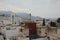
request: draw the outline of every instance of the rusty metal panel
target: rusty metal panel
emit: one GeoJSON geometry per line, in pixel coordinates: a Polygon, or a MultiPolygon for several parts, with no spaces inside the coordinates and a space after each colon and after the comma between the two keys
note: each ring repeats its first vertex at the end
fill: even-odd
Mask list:
{"type": "Polygon", "coordinates": [[[29,28],[29,34],[32,35],[36,35],[37,33],[36,27],[36,23],[26,23],[25,26],[29,28]]]}

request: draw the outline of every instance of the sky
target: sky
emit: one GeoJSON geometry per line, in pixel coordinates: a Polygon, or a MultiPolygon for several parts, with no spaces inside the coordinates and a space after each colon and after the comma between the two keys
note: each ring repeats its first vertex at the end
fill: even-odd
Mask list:
{"type": "Polygon", "coordinates": [[[20,12],[27,12],[29,14],[30,12],[33,16],[37,16],[45,18],[59,18],[60,16],[60,0],[0,0],[0,11],[7,11],[20,12]]]}

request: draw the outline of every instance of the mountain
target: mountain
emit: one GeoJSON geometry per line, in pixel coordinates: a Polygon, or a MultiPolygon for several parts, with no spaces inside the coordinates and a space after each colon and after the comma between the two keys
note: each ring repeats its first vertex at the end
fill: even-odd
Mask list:
{"type": "MultiPolygon", "coordinates": [[[[15,16],[18,17],[20,17],[24,19],[29,19],[30,17],[30,15],[27,13],[15,13],[15,16]]],[[[0,16],[10,16],[11,13],[13,13],[15,12],[7,11],[0,11],[0,16]]],[[[33,20],[42,20],[43,18],[36,16],[31,16],[32,21],[33,20]]]]}
{"type": "Polygon", "coordinates": [[[0,16],[4,16],[2,15],[7,16],[11,16],[9,15],[14,12],[9,11],[0,11],[0,16]]]}
{"type": "Polygon", "coordinates": [[[31,15],[30,17],[30,14],[24,13],[16,13],[16,16],[18,16],[25,19],[29,19],[31,17],[32,20],[42,20],[43,18],[37,16],[33,16],[31,15]]]}

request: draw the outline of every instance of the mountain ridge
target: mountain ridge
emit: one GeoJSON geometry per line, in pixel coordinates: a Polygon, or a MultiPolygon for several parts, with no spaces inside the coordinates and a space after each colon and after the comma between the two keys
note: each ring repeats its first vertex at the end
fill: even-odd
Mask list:
{"type": "MultiPolygon", "coordinates": [[[[29,19],[30,18],[30,14],[26,13],[22,13],[18,12],[20,13],[16,13],[15,14],[16,17],[20,17],[25,19],[29,19]]],[[[0,11],[0,16],[10,16],[11,13],[15,13],[14,12],[10,11],[0,11]]],[[[31,19],[34,20],[42,20],[43,18],[36,16],[32,16],[31,14],[31,19]]]]}

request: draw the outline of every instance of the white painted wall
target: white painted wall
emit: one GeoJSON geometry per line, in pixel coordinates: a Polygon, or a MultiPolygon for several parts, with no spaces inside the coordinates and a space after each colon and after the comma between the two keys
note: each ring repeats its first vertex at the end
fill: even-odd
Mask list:
{"type": "Polygon", "coordinates": [[[9,20],[3,20],[3,23],[6,24],[11,24],[11,21],[9,20]]]}
{"type": "Polygon", "coordinates": [[[7,38],[9,38],[13,36],[18,36],[19,32],[18,30],[7,30],[5,31],[6,37],[7,38]]]}
{"type": "Polygon", "coordinates": [[[57,33],[59,37],[60,35],[60,29],[57,29],[57,33]]]}
{"type": "Polygon", "coordinates": [[[4,27],[4,29],[2,29],[2,32],[5,34],[6,38],[10,38],[12,36],[18,36],[20,34],[19,29],[22,27],[10,27],[12,29],[8,30],[5,28],[10,28],[8,27],[4,27]]]}
{"type": "Polygon", "coordinates": [[[4,40],[3,36],[1,34],[0,36],[0,40],[4,40]]]}

